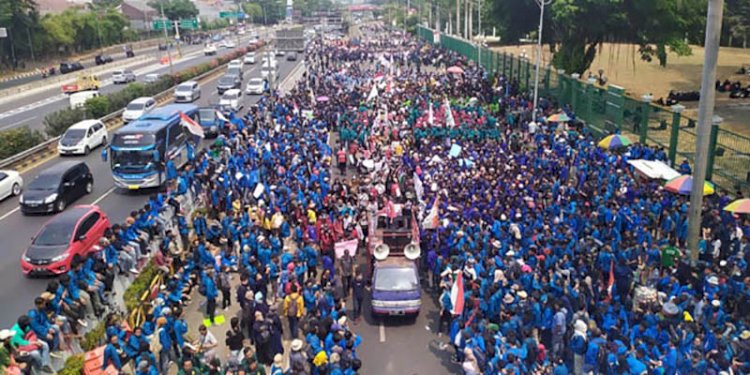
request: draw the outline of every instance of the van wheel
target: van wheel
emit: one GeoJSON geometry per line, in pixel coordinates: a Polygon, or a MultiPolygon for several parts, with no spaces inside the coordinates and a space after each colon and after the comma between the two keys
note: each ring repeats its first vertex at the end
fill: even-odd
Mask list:
{"type": "Polygon", "coordinates": [[[14,183],[11,191],[13,196],[16,196],[20,194],[21,190],[20,186],[18,183],[14,183]]]}
{"type": "Polygon", "coordinates": [[[61,212],[65,209],[66,205],[65,201],[61,198],[62,199],[59,199],[56,206],[56,210],[59,212],[61,212]]]}
{"type": "Polygon", "coordinates": [[[93,183],[90,181],[86,183],[85,189],[87,194],[90,194],[93,190],[93,183]]]}
{"type": "Polygon", "coordinates": [[[84,151],[84,155],[88,155],[90,153],[90,149],[89,146],[85,146],[84,151]]]}

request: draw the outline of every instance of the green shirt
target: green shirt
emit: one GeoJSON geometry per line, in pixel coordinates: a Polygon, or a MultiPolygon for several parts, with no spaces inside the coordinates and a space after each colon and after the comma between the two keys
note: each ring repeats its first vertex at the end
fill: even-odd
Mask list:
{"type": "Polygon", "coordinates": [[[661,263],[663,267],[673,267],[675,264],[675,258],[679,255],[679,251],[675,246],[669,245],[662,249],[661,258],[661,263]]]}

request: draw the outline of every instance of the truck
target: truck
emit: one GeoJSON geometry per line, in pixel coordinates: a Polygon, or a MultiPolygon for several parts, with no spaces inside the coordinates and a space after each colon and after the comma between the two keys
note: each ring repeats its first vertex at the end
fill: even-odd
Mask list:
{"type": "Polygon", "coordinates": [[[304,52],[305,45],[304,30],[304,26],[290,26],[276,31],[276,45],[278,50],[284,52],[296,52],[300,53],[304,52]]]}
{"type": "Polygon", "coordinates": [[[66,94],[70,94],[83,91],[94,90],[98,90],[100,87],[100,83],[97,77],[92,75],[84,75],[76,78],[76,81],[72,84],[62,85],[62,92],[66,94]]]}
{"type": "Polygon", "coordinates": [[[371,310],[374,316],[407,316],[416,317],[419,313],[421,306],[421,295],[418,260],[421,252],[419,246],[419,230],[413,212],[409,209],[404,209],[402,205],[394,205],[394,211],[400,213],[393,218],[383,213],[374,214],[368,227],[369,233],[367,242],[371,288],[371,310]]]}

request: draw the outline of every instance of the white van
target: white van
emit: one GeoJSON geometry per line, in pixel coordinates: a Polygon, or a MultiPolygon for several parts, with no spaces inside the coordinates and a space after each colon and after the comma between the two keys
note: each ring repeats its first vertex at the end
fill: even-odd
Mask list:
{"type": "Polygon", "coordinates": [[[58,143],[58,151],[60,155],[77,154],[87,155],[93,149],[101,145],[106,145],[108,137],[106,128],[102,122],[94,119],[81,121],[69,127],[61,137],[58,143]]]}
{"type": "Polygon", "coordinates": [[[139,97],[130,102],[126,107],[122,114],[122,117],[125,122],[136,120],[140,117],[146,113],[150,112],[156,106],[156,102],[154,98],[150,97],[139,97]]]}
{"type": "Polygon", "coordinates": [[[70,94],[69,99],[71,109],[79,108],[84,106],[85,102],[89,99],[100,96],[99,90],[89,90],[87,91],[82,91],[70,94]]]}
{"type": "Polygon", "coordinates": [[[176,103],[185,102],[192,102],[198,99],[201,95],[201,91],[197,82],[195,81],[187,81],[182,83],[175,88],[174,95],[174,100],[176,103]]]}

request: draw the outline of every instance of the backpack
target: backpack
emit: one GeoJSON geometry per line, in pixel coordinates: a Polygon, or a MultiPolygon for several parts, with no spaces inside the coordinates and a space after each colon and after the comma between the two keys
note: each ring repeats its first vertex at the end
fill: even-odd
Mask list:
{"type": "Polygon", "coordinates": [[[298,315],[298,299],[302,297],[298,297],[292,300],[291,296],[286,297],[288,298],[289,302],[287,310],[287,316],[290,317],[297,317],[298,315]]]}
{"type": "Polygon", "coordinates": [[[258,339],[259,343],[264,344],[268,343],[270,341],[271,335],[270,329],[267,323],[265,323],[260,326],[258,337],[258,339]]]}

